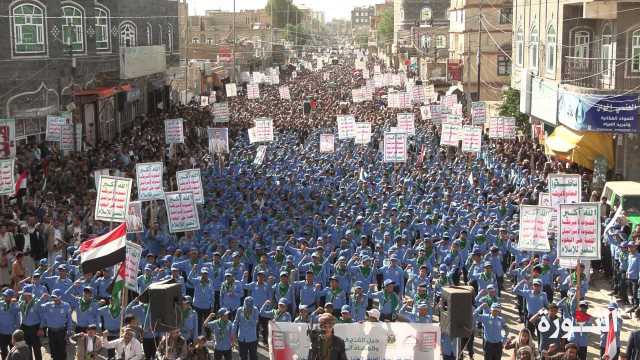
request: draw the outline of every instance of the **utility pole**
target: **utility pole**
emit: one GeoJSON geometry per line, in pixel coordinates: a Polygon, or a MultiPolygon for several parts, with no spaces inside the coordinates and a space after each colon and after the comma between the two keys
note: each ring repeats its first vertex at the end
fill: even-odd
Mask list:
{"type": "Polygon", "coordinates": [[[232,59],[233,63],[232,74],[232,80],[235,84],[236,80],[236,27],[236,1],[234,0],[233,3],[232,27],[233,31],[233,42],[232,59]]]}
{"type": "Polygon", "coordinates": [[[483,2],[484,1],[480,0],[479,14],[478,29],[478,38],[477,61],[477,101],[480,101],[481,81],[481,49],[482,45],[481,43],[482,37],[483,19],[482,8],[483,2]]]}
{"type": "Polygon", "coordinates": [[[184,0],[185,7],[186,23],[186,27],[185,50],[185,75],[184,79],[185,83],[185,105],[189,102],[188,96],[188,82],[189,60],[189,45],[191,40],[190,37],[190,17],[188,11],[188,5],[187,0],[184,0]]]}

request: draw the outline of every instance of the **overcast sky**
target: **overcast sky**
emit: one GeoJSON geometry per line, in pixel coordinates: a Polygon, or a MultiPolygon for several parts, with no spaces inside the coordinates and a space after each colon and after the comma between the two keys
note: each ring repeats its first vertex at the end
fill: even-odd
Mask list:
{"type": "MultiPolygon", "coordinates": [[[[303,4],[316,10],[324,12],[326,21],[329,21],[334,18],[350,18],[350,11],[354,6],[372,5],[376,3],[383,3],[385,0],[293,0],[294,4],[303,4]]],[[[233,10],[233,0],[188,0],[190,13],[202,15],[207,10],[233,10]]],[[[265,7],[267,0],[236,0],[236,10],[247,9],[256,9],[265,7]]]]}

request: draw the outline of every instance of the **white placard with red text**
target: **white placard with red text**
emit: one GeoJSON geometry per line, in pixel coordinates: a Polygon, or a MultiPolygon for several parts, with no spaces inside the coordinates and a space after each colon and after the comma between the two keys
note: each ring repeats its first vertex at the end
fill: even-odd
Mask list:
{"type": "Polygon", "coordinates": [[[158,200],[164,198],[163,175],[163,162],[151,162],[149,163],[140,163],[136,164],[136,179],[138,195],[138,199],[142,201],[158,200]]]}
{"type": "Polygon", "coordinates": [[[335,140],[335,136],[332,134],[320,134],[320,153],[332,153],[334,152],[335,140]]]}
{"type": "Polygon", "coordinates": [[[407,133],[398,133],[388,132],[384,134],[384,162],[407,162],[407,133]]]}
{"type": "Polygon", "coordinates": [[[482,143],[482,127],[469,125],[463,127],[462,151],[465,152],[479,153],[481,151],[482,143]]]}
{"type": "Polygon", "coordinates": [[[193,193],[188,191],[179,191],[175,192],[165,192],[165,203],[169,225],[169,231],[173,233],[189,231],[196,231],[200,229],[200,225],[198,215],[198,211],[194,199],[193,193]]]}
{"type": "Polygon", "coordinates": [[[126,222],[132,184],[132,179],[112,176],[102,175],[99,179],[98,189],[94,214],[95,220],[113,222],[126,222]]]}
{"type": "Polygon", "coordinates": [[[415,135],[415,127],[414,114],[412,113],[398,113],[397,116],[397,127],[401,129],[409,135],[415,135]]]}
{"type": "Polygon", "coordinates": [[[200,204],[204,204],[203,185],[202,187],[201,173],[200,169],[186,169],[188,170],[176,171],[176,183],[179,191],[187,191],[193,193],[195,203],[200,204]]]}
{"type": "Polygon", "coordinates": [[[183,118],[178,118],[176,119],[169,119],[165,120],[165,143],[168,144],[184,143],[184,137],[183,118]]]}

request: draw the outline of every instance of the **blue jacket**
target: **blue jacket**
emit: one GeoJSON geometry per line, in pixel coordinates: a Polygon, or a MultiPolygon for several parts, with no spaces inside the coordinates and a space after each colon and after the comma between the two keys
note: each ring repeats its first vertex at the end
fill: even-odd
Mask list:
{"type": "Polygon", "coordinates": [[[237,336],[238,341],[243,342],[252,342],[257,341],[257,327],[259,312],[256,306],[252,306],[251,313],[249,317],[245,316],[244,306],[237,309],[236,315],[233,324],[234,328],[234,332],[237,336]]]}
{"type": "Polygon", "coordinates": [[[50,328],[51,329],[56,329],[65,328],[69,334],[71,333],[72,327],[72,320],[71,316],[72,310],[70,305],[63,301],[57,304],[53,301],[49,301],[42,306],[42,321],[41,326],[50,328]]]}
{"type": "Polygon", "coordinates": [[[0,300],[0,334],[6,335],[10,335],[16,330],[20,327],[20,310],[17,303],[6,303],[4,300],[0,300]]]}
{"type": "Polygon", "coordinates": [[[232,346],[231,339],[233,332],[233,325],[231,321],[226,321],[224,324],[219,318],[218,320],[210,321],[207,325],[211,330],[213,336],[215,340],[215,349],[223,351],[230,350],[232,346]]]}

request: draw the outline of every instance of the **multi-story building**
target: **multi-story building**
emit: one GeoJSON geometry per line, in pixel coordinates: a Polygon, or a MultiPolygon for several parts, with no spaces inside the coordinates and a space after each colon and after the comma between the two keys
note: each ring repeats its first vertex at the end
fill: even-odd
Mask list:
{"type": "Polygon", "coordinates": [[[68,110],[72,112],[76,137],[94,147],[98,141],[113,139],[123,128],[131,125],[136,116],[159,107],[162,100],[166,107],[169,94],[165,72],[167,65],[177,64],[179,59],[178,14],[178,2],[169,0],[134,0],[130,1],[110,0],[0,0],[0,27],[6,35],[0,41],[0,60],[2,64],[0,75],[0,116],[16,119],[16,138],[18,142],[36,142],[43,139],[47,116],[68,110]]]}
{"type": "Polygon", "coordinates": [[[445,13],[448,6],[448,1],[444,0],[393,0],[394,18],[394,31],[393,48],[394,52],[398,52],[402,47],[411,47],[411,30],[413,26],[418,26],[422,23],[429,24],[434,17],[433,10],[443,8],[445,13]]]}
{"type": "MultiPolygon", "coordinates": [[[[638,132],[638,96],[640,85],[640,11],[635,1],[589,1],[565,0],[561,2],[546,0],[513,0],[513,71],[511,86],[521,90],[521,111],[528,113],[533,123],[543,123],[548,131],[557,126],[568,127],[571,131],[604,133],[611,136],[609,146],[615,149],[615,164],[608,163],[610,169],[627,179],[640,179],[640,157],[636,156],[640,140],[637,136],[627,134],[638,132]]],[[[567,149],[575,150],[570,145],[567,149]]]]}
{"type": "Polygon", "coordinates": [[[363,27],[369,28],[371,23],[371,19],[375,16],[375,9],[372,5],[367,7],[354,7],[351,11],[351,24],[353,28],[358,28],[363,27]]]}
{"type": "Polygon", "coordinates": [[[505,87],[510,84],[511,64],[511,42],[512,4],[511,0],[496,0],[489,4],[483,0],[451,0],[449,11],[450,22],[449,39],[449,60],[448,69],[450,77],[459,83],[464,91],[474,99],[478,99],[478,90],[480,100],[500,100],[505,87]],[[478,68],[480,68],[480,74],[478,83],[478,68]],[[478,67],[478,53],[480,59],[478,67]]]}

